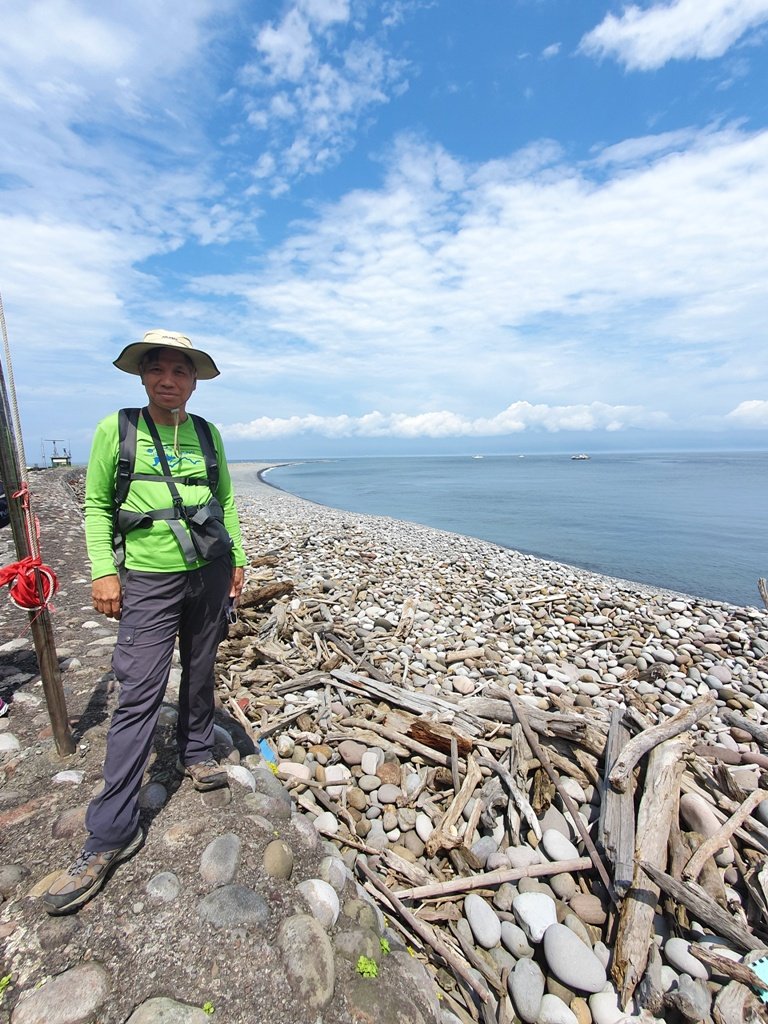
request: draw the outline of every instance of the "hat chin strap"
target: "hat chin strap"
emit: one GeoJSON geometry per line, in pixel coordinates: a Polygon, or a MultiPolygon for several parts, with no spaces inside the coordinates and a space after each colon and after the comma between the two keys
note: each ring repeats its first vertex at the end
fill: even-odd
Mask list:
{"type": "Polygon", "coordinates": [[[178,407],[171,410],[174,422],[174,434],[173,451],[176,457],[180,457],[180,452],[178,440],[179,420],[180,409],[178,407]]]}

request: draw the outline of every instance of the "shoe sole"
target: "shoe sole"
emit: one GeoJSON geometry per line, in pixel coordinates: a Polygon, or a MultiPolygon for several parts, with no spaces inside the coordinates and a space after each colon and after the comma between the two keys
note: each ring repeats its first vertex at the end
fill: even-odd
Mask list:
{"type": "Polygon", "coordinates": [[[115,867],[133,856],[142,847],[145,837],[141,827],[132,841],[119,852],[108,867],[89,889],[77,896],[65,905],[57,907],[50,904],[43,898],[44,907],[49,915],[56,916],[73,912],[81,907],[98,893],[115,867]]]}

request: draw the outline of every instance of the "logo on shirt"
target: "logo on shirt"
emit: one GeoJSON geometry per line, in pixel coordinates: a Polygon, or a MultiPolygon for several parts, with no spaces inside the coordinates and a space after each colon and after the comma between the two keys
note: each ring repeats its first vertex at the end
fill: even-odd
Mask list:
{"type": "MultiPolygon", "coordinates": [[[[186,467],[196,467],[204,465],[204,459],[199,455],[193,452],[189,452],[181,451],[178,456],[174,453],[173,448],[164,445],[163,447],[172,475],[175,470],[180,470],[186,467]]],[[[152,458],[152,464],[153,468],[161,467],[161,460],[154,445],[146,448],[146,455],[152,458]]]]}

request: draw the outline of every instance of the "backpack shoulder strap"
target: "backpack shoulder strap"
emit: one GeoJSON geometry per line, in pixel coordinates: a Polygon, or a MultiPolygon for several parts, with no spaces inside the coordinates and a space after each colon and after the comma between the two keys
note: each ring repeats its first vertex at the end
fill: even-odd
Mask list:
{"type": "Polygon", "coordinates": [[[197,414],[190,414],[200,442],[206,468],[206,473],[209,487],[213,495],[217,493],[219,478],[219,469],[215,447],[210,426],[207,420],[197,414]]]}
{"type": "Polygon", "coordinates": [[[130,486],[135,463],[138,421],[140,413],[140,408],[119,409],[118,418],[119,452],[116,478],[114,507],[118,509],[126,500],[130,486]]]}

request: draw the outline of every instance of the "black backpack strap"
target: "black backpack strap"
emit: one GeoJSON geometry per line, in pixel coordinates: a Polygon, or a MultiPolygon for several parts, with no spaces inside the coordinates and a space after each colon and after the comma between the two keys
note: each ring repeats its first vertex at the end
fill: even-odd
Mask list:
{"type": "Polygon", "coordinates": [[[156,448],[159,461],[165,475],[165,481],[171,493],[173,504],[173,510],[176,514],[167,520],[168,524],[178,543],[187,562],[192,563],[199,558],[188,531],[183,524],[186,519],[185,506],[171,473],[165,450],[155,424],[147,408],[143,412],[144,418],[156,448]]]}
{"type": "Polygon", "coordinates": [[[208,421],[199,415],[190,414],[198,436],[204,458],[209,488],[214,497],[217,493],[219,478],[219,469],[213,437],[208,421]]]}
{"type": "MultiPolygon", "coordinates": [[[[154,520],[166,519],[188,562],[195,561],[198,556],[183,523],[189,515],[197,512],[199,507],[185,510],[176,485],[201,484],[203,477],[173,477],[156,427],[147,409],[128,408],[118,411],[119,452],[115,488],[113,544],[116,566],[123,566],[125,558],[125,534],[131,530],[150,526],[154,520]],[[172,493],[173,509],[158,510],[141,515],[121,511],[133,480],[146,480],[166,483],[172,493]],[[138,421],[142,413],[155,445],[163,474],[134,474],[138,421]]],[[[215,497],[219,480],[219,469],[213,437],[208,421],[195,414],[190,414],[199,440],[206,468],[206,479],[211,492],[215,497]]]]}
{"type": "Polygon", "coordinates": [[[135,463],[138,421],[141,409],[137,408],[119,409],[118,418],[119,452],[115,488],[114,506],[117,511],[125,501],[128,495],[135,463]]]}

